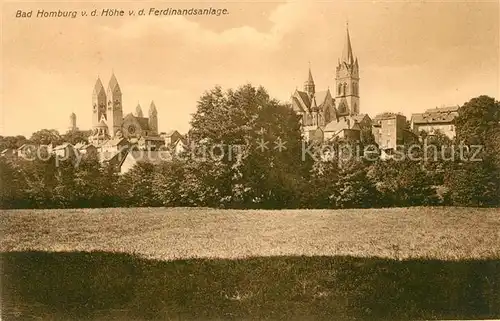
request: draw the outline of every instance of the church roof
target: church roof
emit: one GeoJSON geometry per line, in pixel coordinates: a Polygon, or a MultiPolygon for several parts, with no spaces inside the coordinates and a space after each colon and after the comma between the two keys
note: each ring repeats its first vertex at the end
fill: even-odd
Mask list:
{"type": "Polygon", "coordinates": [[[135,117],[139,124],[142,130],[148,130],[150,129],[149,124],[149,119],[144,117],[135,117]]]}
{"type": "Polygon", "coordinates": [[[360,128],[358,122],[352,117],[342,117],[337,120],[334,120],[327,124],[323,129],[324,132],[333,132],[336,134],[343,130],[351,129],[356,130],[360,130],[360,128]]]}
{"type": "Polygon", "coordinates": [[[294,110],[303,111],[308,111],[310,110],[311,102],[308,94],[307,93],[302,91],[296,90],[292,96],[292,105],[294,109],[294,110]]]}
{"type": "Polygon", "coordinates": [[[329,95],[330,97],[331,95],[329,89],[325,91],[320,91],[315,93],[315,96],[316,102],[318,105],[318,107],[322,107],[325,103],[329,95]]]}
{"type": "Polygon", "coordinates": [[[124,117],[124,121],[127,119],[132,118],[136,120],[142,130],[150,130],[149,123],[149,119],[146,117],[140,117],[136,116],[131,113],[129,113],[124,117]]]}
{"type": "Polygon", "coordinates": [[[299,111],[309,111],[315,106],[321,109],[327,101],[328,97],[331,95],[329,90],[324,91],[320,91],[314,94],[311,99],[308,93],[302,91],[296,90],[292,96],[291,100],[293,109],[299,111]]]}
{"type": "Polygon", "coordinates": [[[111,91],[115,92],[116,91],[121,92],[121,90],[118,83],[117,79],[114,73],[113,73],[109,82],[108,87],[111,91]]]}

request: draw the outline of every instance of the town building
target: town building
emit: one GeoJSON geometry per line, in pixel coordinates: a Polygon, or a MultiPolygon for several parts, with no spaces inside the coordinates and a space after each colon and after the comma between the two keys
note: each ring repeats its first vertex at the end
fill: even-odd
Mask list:
{"type": "Polygon", "coordinates": [[[449,107],[439,107],[428,109],[423,113],[418,113],[412,114],[411,121],[411,129],[417,134],[423,131],[431,135],[440,132],[452,139],[456,136],[455,119],[458,115],[459,106],[451,106],[449,107]]]}
{"type": "Polygon", "coordinates": [[[376,143],[381,150],[395,149],[399,146],[403,145],[405,140],[405,129],[407,132],[407,123],[405,115],[387,112],[378,115],[374,117],[372,125],[372,132],[376,143]]]}

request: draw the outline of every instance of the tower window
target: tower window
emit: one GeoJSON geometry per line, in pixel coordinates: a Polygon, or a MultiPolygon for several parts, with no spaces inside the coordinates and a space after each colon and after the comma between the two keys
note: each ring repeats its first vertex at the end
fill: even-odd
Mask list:
{"type": "Polygon", "coordinates": [[[347,83],[344,83],[343,86],[343,95],[345,96],[347,92],[347,83]]]}
{"type": "Polygon", "coordinates": [[[338,87],[338,95],[341,95],[342,91],[342,84],[339,84],[338,87]]]}

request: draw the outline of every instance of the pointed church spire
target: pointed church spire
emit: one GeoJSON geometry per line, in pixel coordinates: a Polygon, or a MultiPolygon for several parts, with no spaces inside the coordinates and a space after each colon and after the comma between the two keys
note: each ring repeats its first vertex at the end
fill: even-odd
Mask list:
{"type": "Polygon", "coordinates": [[[118,83],[117,79],[113,71],[111,78],[109,82],[108,88],[112,90],[114,92],[116,91],[121,92],[121,90],[118,83]]]}
{"type": "Polygon", "coordinates": [[[304,83],[304,91],[306,91],[310,96],[314,95],[315,91],[315,86],[310,66],[310,62],[309,64],[308,76],[308,80],[304,83]]]}
{"type": "Polygon", "coordinates": [[[150,105],[149,111],[150,115],[152,113],[157,113],[157,111],[154,101],[152,101],[150,105]]]}
{"type": "Polygon", "coordinates": [[[94,94],[98,95],[101,91],[104,92],[104,87],[99,77],[98,77],[95,84],[94,89],[94,94]]]}
{"type": "Polygon", "coordinates": [[[139,117],[143,117],[143,114],[142,109],[139,103],[139,101],[136,107],[136,116],[139,117]]]}
{"type": "Polygon", "coordinates": [[[350,65],[354,63],[353,52],[352,54],[352,49],[349,32],[348,25],[348,21],[346,24],[346,37],[343,51],[342,56],[342,62],[344,62],[350,65]]]}

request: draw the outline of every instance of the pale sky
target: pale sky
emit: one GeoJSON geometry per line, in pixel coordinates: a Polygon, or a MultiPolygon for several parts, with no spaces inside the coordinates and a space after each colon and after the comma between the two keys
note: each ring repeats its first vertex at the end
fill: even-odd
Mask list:
{"type": "Polygon", "coordinates": [[[65,132],[69,124],[69,113],[76,112],[79,129],[91,129],[92,91],[98,75],[106,88],[113,69],[122,89],[124,114],[134,111],[139,101],[145,114],[152,99],[158,110],[160,132],[176,129],[184,134],[188,129],[191,116],[202,93],[218,84],[228,89],[247,83],[264,86],[271,96],[286,102],[294,90],[303,87],[310,61],[317,91],[335,87],[335,68],[341,55],[348,21],[354,55],[358,57],[360,68],[360,112],[372,116],[385,111],[401,112],[407,116],[436,106],[461,104],[478,95],[485,94],[499,99],[499,13],[499,1],[409,1],[235,2],[190,3],[186,2],[3,2],[2,9],[2,87],[0,123],[0,135],[26,135],[43,128],[53,128],[65,132]],[[47,10],[87,10],[111,8],[133,10],[156,8],[210,8],[227,8],[229,14],[225,16],[104,17],[50,18],[15,18],[17,10],[47,10]]]}

